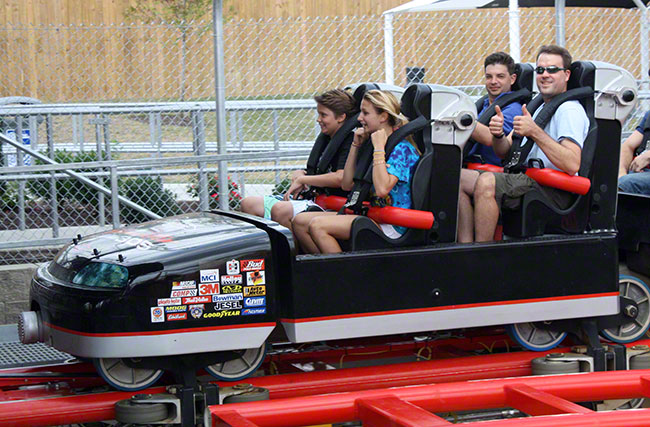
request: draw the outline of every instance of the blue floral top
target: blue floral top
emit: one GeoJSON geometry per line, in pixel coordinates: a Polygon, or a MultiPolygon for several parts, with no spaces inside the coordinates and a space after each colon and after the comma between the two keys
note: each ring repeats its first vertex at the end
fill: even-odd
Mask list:
{"type": "MultiPolygon", "coordinates": [[[[412,207],[411,186],[411,181],[418,161],[420,156],[412,144],[403,139],[392,151],[387,161],[387,173],[394,176],[399,180],[391,190],[386,200],[386,204],[391,206],[410,209],[412,207]]],[[[395,230],[403,235],[406,231],[406,227],[394,226],[395,230]]]]}

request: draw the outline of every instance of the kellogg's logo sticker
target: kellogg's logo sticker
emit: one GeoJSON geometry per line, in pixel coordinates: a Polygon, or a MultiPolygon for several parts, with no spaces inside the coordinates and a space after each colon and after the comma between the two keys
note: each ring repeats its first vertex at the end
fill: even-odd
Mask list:
{"type": "Polygon", "coordinates": [[[225,285],[221,287],[221,293],[224,294],[237,293],[241,293],[242,291],[243,286],[239,285],[225,285]]]}
{"type": "Polygon", "coordinates": [[[265,272],[263,271],[254,271],[252,272],[248,272],[247,275],[247,286],[265,285],[265,272]]]}
{"type": "Polygon", "coordinates": [[[220,284],[218,283],[203,283],[199,285],[199,295],[208,295],[219,294],[220,292],[220,284]]]}
{"type": "Polygon", "coordinates": [[[176,290],[179,289],[195,289],[196,283],[195,281],[182,281],[178,282],[172,282],[172,289],[176,290]]]}
{"type": "Polygon", "coordinates": [[[238,274],[236,275],[222,275],[221,278],[221,284],[224,285],[229,285],[242,284],[243,278],[242,280],[242,275],[238,274]]]}
{"type": "Polygon", "coordinates": [[[181,313],[175,313],[167,314],[167,320],[170,321],[183,320],[187,320],[187,313],[185,312],[181,313]]]}
{"type": "Polygon", "coordinates": [[[266,294],[265,291],[265,286],[252,286],[248,287],[244,287],[244,295],[245,297],[252,296],[263,296],[266,294]]]}
{"type": "Polygon", "coordinates": [[[185,297],[196,296],[197,294],[197,290],[195,289],[188,289],[186,290],[172,290],[171,293],[170,297],[185,297]]]}
{"type": "Polygon", "coordinates": [[[196,297],[187,297],[182,299],[182,303],[185,304],[193,304],[206,303],[210,303],[211,301],[211,297],[209,296],[198,296],[196,297]]]}
{"type": "Polygon", "coordinates": [[[200,270],[200,281],[201,283],[212,282],[218,282],[219,280],[219,269],[210,269],[206,270],[200,270]]]}
{"type": "Polygon", "coordinates": [[[165,320],[164,313],[164,309],[161,307],[151,307],[151,322],[154,323],[164,322],[165,320]]]}
{"type": "Polygon", "coordinates": [[[264,259],[255,259],[251,260],[242,260],[241,263],[241,270],[242,272],[251,271],[262,270],[265,268],[264,265],[264,259]]]}
{"type": "Polygon", "coordinates": [[[157,299],[157,305],[159,306],[163,306],[178,305],[182,304],[181,299],[182,298],[165,298],[161,299],[157,299]]]}
{"type": "Polygon", "coordinates": [[[202,317],[204,310],[204,304],[198,304],[196,305],[190,305],[189,310],[190,313],[193,318],[198,319],[202,317]]]}
{"type": "Polygon", "coordinates": [[[232,293],[234,294],[217,295],[213,295],[212,298],[212,302],[234,301],[241,300],[243,299],[243,294],[241,293],[232,293]]]}
{"type": "Polygon", "coordinates": [[[239,261],[234,259],[229,261],[226,264],[226,273],[229,275],[239,274],[240,272],[240,268],[239,261]]]}

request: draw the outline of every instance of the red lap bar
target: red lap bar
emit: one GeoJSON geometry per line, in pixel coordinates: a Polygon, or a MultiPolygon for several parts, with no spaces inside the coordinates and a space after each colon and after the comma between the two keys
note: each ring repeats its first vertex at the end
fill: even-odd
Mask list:
{"type": "MultiPolygon", "coordinates": [[[[555,426],[614,426],[621,427],[650,425],[650,410],[603,412],[582,412],[569,403],[608,399],[621,399],[650,396],[650,371],[636,371],[622,371],[486,380],[341,393],[257,402],[243,403],[236,407],[210,406],[210,411],[216,424],[221,413],[228,413],[235,410],[245,419],[261,427],[300,426],[358,420],[368,423],[361,415],[359,402],[395,402],[395,399],[431,412],[442,412],[510,407],[518,409],[521,403],[522,409],[531,407],[531,400],[539,398],[540,408],[545,407],[543,413],[547,413],[549,406],[555,407],[551,413],[558,413],[559,407],[572,413],[540,417],[489,421],[491,427],[522,426],[548,427],[555,426]],[[518,396],[513,390],[525,393],[525,397],[518,396]]],[[[407,416],[399,417],[406,407],[402,403],[394,405],[397,410],[376,426],[409,425],[407,416]],[[395,419],[391,425],[390,416],[395,419]]],[[[436,418],[430,418],[429,422],[420,425],[443,426],[436,418]]],[[[378,418],[381,411],[373,410],[371,417],[378,418]]],[[[232,427],[246,426],[235,423],[232,427]]]]}
{"type": "MultiPolygon", "coordinates": [[[[364,201],[364,206],[368,207],[367,216],[377,222],[381,223],[418,229],[429,229],[433,226],[434,218],[432,212],[400,208],[391,206],[381,207],[370,207],[368,203],[364,201]]],[[[329,196],[321,195],[316,198],[316,203],[320,206],[326,209],[339,211],[346,201],[345,198],[338,196],[329,196]]],[[[345,213],[352,213],[350,210],[345,213]]]]}

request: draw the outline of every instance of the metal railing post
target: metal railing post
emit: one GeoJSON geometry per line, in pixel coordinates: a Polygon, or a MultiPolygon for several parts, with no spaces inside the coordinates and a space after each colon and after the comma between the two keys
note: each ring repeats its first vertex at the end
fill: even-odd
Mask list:
{"type": "MultiPolygon", "coordinates": [[[[18,184],[18,205],[19,213],[18,211],[19,228],[21,231],[26,229],[25,201],[25,192],[26,184],[24,180],[20,180],[18,184]]],[[[22,133],[22,116],[16,116],[16,122],[15,137],[16,141],[21,147],[23,146],[22,133]]],[[[23,151],[17,148],[16,157],[16,162],[18,166],[24,166],[24,160],[23,151]]]]}
{"type": "MultiPolygon", "coordinates": [[[[278,123],[278,114],[277,110],[273,110],[273,127],[274,149],[276,152],[280,150],[279,140],[278,123]]],[[[277,159],[273,162],[276,168],[275,175],[275,183],[277,186],[280,182],[280,175],[277,169],[279,165],[279,159],[277,159]]]]}
{"type": "MultiPolygon", "coordinates": [[[[96,147],[97,155],[97,160],[100,162],[104,160],[103,155],[102,145],[101,124],[101,119],[99,114],[96,114],[94,122],[95,128],[96,147]]],[[[98,201],[98,222],[100,226],[104,226],[106,222],[105,219],[105,199],[103,193],[99,192],[97,195],[98,201]]],[[[100,177],[97,178],[97,183],[102,186],[104,185],[104,180],[100,177]]]]}
{"type": "MultiPolygon", "coordinates": [[[[51,171],[50,188],[52,231],[53,238],[58,238],[60,234],[59,223],[58,202],[56,171],[51,171]]],[[[46,136],[49,156],[53,161],[55,154],[52,127],[53,126],[52,119],[52,115],[48,114],[46,118],[46,136]]]]}
{"type": "MultiPolygon", "coordinates": [[[[191,112],[195,152],[198,155],[206,155],[205,138],[205,131],[204,112],[191,112]]],[[[200,210],[205,211],[209,210],[209,203],[208,180],[206,170],[206,162],[198,162],[198,167],[199,171],[198,175],[199,197],[199,204],[200,210]]]]}
{"type": "Polygon", "coordinates": [[[117,166],[111,166],[110,169],[111,198],[112,221],[113,229],[116,229],[120,227],[120,220],[119,199],[117,196],[119,193],[118,185],[117,166]]]}

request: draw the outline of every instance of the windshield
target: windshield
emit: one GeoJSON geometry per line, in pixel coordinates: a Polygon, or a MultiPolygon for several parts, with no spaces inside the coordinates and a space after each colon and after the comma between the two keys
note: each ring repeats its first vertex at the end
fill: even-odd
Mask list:
{"type": "Polygon", "coordinates": [[[97,262],[91,262],[85,266],[75,274],[71,281],[75,284],[92,287],[111,288],[121,288],[126,286],[128,281],[128,269],[124,266],[113,264],[97,262]]]}

